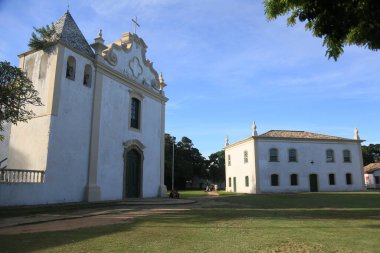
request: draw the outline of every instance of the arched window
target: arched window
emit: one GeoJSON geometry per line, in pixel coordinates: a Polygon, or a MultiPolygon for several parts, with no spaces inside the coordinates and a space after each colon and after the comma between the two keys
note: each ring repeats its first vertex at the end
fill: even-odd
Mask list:
{"type": "Polygon", "coordinates": [[[249,187],[249,178],[247,175],[245,178],[245,186],[248,187],[249,187]]]}
{"type": "Polygon", "coordinates": [[[231,157],[232,156],[228,155],[228,166],[231,166],[231,157]]]}
{"type": "Polygon", "coordinates": [[[298,175],[296,174],[291,174],[290,179],[292,187],[293,186],[297,186],[298,184],[298,175]]]}
{"type": "Polygon", "coordinates": [[[350,150],[343,150],[343,162],[347,163],[351,163],[351,154],[350,150]]]}
{"type": "Polygon", "coordinates": [[[352,185],[352,174],[350,173],[346,173],[346,184],[348,185],[352,185]]]}
{"type": "Polygon", "coordinates": [[[230,176],[228,182],[229,183],[229,187],[231,187],[232,183],[231,178],[230,176]]]}
{"type": "Polygon", "coordinates": [[[91,87],[92,77],[92,69],[91,65],[87,64],[85,66],[83,80],[83,85],[88,86],[86,87],[91,87]]]}
{"type": "Polygon", "coordinates": [[[326,149],[326,162],[334,162],[334,151],[332,149],[328,149],[327,151],[326,149]]]}
{"type": "Polygon", "coordinates": [[[335,174],[331,174],[333,173],[329,174],[329,185],[335,185],[335,174]]]}
{"type": "Polygon", "coordinates": [[[42,79],[46,77],[47,68],[48,58],[48,54],[44,53],[41,58],[40,62],[39,71],[39,79],[42,79]]]}
{"type": "Polygon", "coordinates": [[[277,174],[272,174],[271,177],[271,186],[278,186],[279,184],[279,178],[277,174]]]}
{"type": "Polygon", "coordinates": [[[74,81],[75,79],[76,65],[76,61],[74,57],[73,56],[69,56],[67,60],[66,69],[66,78],[67,78],[74,81]]]}
{"type": "Polygon", "coordinates": [[[272,162],[277,162],[278,160],[278,150],[275,148],[271,148],[269,152],[270,157],[269,161],[272,162]]]}
{"type": "Polygon", "coordinates": [[[131,106],[130,123],[130,127],[137,129],[140,129],[140,107],[141,103],[138,99],[133,97],[131,101],[131,106]]]}
{"type": "Polygon", "coordinates": [[[290,149],[289,148],[288,154],[289,162],[297,162],[297,154],[296,149],[292,149],[294,148],[290,149]]]}
{"type": "Polygon", "coordinates": [[[248,151],[244,151],[244,163],[248,163],[248,151]]]}

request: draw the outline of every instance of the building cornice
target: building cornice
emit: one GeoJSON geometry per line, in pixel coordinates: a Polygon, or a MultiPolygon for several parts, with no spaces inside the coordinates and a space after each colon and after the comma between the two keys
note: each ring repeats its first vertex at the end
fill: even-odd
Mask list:
{"type": "Polygon", "coordinates": [[[226,150],[232,148],[236,146],[250,141],[254,139],[252,137],[248,137],[248,138],[242,140],[235,143],[230,144],[224,148],[226,150]]]}
{"type": "Polygon", "coordinates": [[[252,136],[253,139],[263,141],[282,141],[301,142],[314,142],[333,143],[361,143],[365,141],[365,140],[345,139],[331,139],[311,138],[298,138],[278,137],[266,137],[256,136],[252,136]]]}

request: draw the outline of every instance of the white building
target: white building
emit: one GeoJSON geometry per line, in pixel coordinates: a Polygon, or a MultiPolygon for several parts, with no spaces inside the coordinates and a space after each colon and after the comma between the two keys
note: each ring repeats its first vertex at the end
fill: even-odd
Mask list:
{"type": "Polygon", "coordinates": [[[367,188],[380,188],[380,163],[378,162],[374,163],[372,163],[365,166],[364,169],[364,174],[365,184],[367,188]]]}
{"type": "Polygon", "coordinates": [[[165,85],[162,75],[158,75],[151,62],[145,56],[147,47],[143,40],[133,33],[124,33],[121,38],[108,46],[104,45],[101,30],[91,47],[87,42],[68,11],[55,23],[57,43],[44,50],[32,50],[20,55],[20,66],[34,83],[44,106],[32,108],[37,116],[26,123],[20,123],[12,126],[5,136],[9,143],[6,154],[0,156],[8,158],[6,170],[0,170],[0,205],[36,204],[86,201],[117,200],[133,197],[157,197],[166,193],[164,182],[164,162],[165,104],[167,100],[163,90],[165,85]]]}
{"type": "Polygon", "coordinates": [[[229,144],[227,137],[225,146],[226,182],[226,191],[245,193],[263,193],[333,191],[359,191],[364,189],[364,185],[362,165],[361,141],[355,128],[355,139],[349,139],[313,133],[301,131],[272,130],[258,136],[254,123],[252,136],[233,144],[229,144]]]}

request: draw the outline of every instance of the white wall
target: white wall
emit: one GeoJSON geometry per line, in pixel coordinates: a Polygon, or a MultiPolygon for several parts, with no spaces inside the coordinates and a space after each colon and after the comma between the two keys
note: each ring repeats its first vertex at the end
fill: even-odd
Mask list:
{"type": "Polygon", "coordinates": [[[143,172],[143,197],[157,197],[160,184],[160,154],[161,132],[161,103],[151,98],[147,94],[141,101],[141,131],[136,131],[129,129],[129,121],[130,99],[129,87],[118,83],[110,78],[105,76],[103,80],[103,89],[99,146],[99,153],[102,154],[98,159],[98,184],[101,188],[102,194],[102,199],[106,200],[117,199],[122,199],[124,176],[124,148],[123,144],[129,140],[138,139],[145,147],[144,151],[143,172]]]}
{"type": "Polygon", "coordinates": [[[225,148],[225,155],[226,177],[226,191],[233,192],[234,190],[234,179],[236,176],[236,192],[247,193],[252,193],[256,192],[255,166],[255,159],[253,149],[253,138],[248,140],[244,141],[239,145],[235,145],[229,146],[225,148]],[[249,162],[245,163],[244,158],[244,151],[248,151],[248,161],[249,162]],[[249,179],[249,184],[247,188],[244,180],[247,175],[249,179]],[[228,156],[232,157],[231,158],[231,166],[228,165],[228,156]],[[229,181],[231,177],[231,186],[229,186],[229,181]]]}
{"type": "Polygon", "coordinates": [[[317,142],[279,141],[259,140],[258,143],[261,192],[285,192],[306,191],[310,191],[309,174],[318,174],[318,185],[319,191],[354,191],[363,190],[363,178],[361,162],[358,152],[358,146],[360,149],[360,144],[352,142],[331,142],[327,143],[322,141],[317,142]],[[279,162],[269,162],[269,148],[277,148],[279,152],[279,162]],[[297,151],[297,162],[288,162],[288,150],[294,147],[297,151]],[[326,162],[326,149],[333,149],[335,154],[335,162],[331,163],[326,162]],[[352,163],[343,163],[343,150],[347,149],[351,151],[352,163]],[[290,186],[290,175],[294,173],[298,175],[298,186],[290,186]],[[279,186],[271,186],[271,174],[279,174],[279,186]],[[352,173],[352,185],[347,185],[345,174],[352,173]],[[335,174],[335,185],[329,185],[329,173],[335,174]]]}

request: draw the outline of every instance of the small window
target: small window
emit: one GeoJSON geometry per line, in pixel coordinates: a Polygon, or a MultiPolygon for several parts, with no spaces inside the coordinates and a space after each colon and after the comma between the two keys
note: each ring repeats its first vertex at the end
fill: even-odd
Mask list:
{"type": "Polygon", "coordinates": [[[48,54],[44,53],[41,58],[40,62],[39,71],[39,79],[42,79],[46,77],[47,68],[48,58],[48,54]]]}
{"type": "Polygon", "coordinates": [[[248,151],[244,151],[244,163],[248,163],[248,151]]]}
{"type": "Polygon", "coordinates": [[[228,166],[231,166],[231,157],[232,156],[228,155],[228,166]]]}
{"type": "Polygon", "coordinates": [[[327,151],[326,149],[326,162],[329,162],[327,163],[332,162],[330,163],[334,162],[334,151],[332,149],[328,149],[327,151]]]}
{"type": "Polygon", "coordinates": [[[74,57],[73,56],[69,56],[67,60],[66,73],[66,78],[74,81],[75,79],[76,63],[76,61],[74,57]]]}
{"type": "Polygon", "coordinates": [[[272,174],[271,177],[271,186],[278,186],[279,184],[279,179],[277,174],[272,174]]]}
{"type": "Polygon", "coordinates": [[[297,154],[296,149],[289,149],[289,162],[297,162],[297,154]]]}
{"type": "Polygon", "coordinates": [[[136,129],[140,129],[140,101],[136,98],[132,98],[131,104],[131,108],[130,125],[131,127],[136,129]]]}
{"type": "Polygon", "coordinates": [[[346,184],[348,185],[352,185],[352,174],[350,173],[346,173],[346,184]]]}
{"type": "Polygon", "coordinates": [[[229,182],[229,186],[230,188],[232,184],[231,181],[231,177],[229,177],[228,184],[229,182]]]}
{"type": "Polygon", "coordinates": [[[85,67],[83,79],[83,85],[89,87],[91,87],[92,75],[92,69],[91,65],[87,64],[85,67]]]}
{"type": "Polygon", "coordinates": [[[351,154],[350,150],[343,150],[343,162],[346,163],[351,163],[351,154]]]}
{"type": "Polygon", "coordinates": [[[272,162],[277,162],[278,160],[278,150],[275,148],[271,148],[269,152],[270,153],[270,157],[269,161],[272,162]]]}
{"type": "Polygon", "coordinates": [[[293,186],[297,186],[298,184],[298,175],[296,174],[291,174],[290,179],[292,187],[293,186]]]}
{"type": "Polygon", "coordinates": [[[248,187],[249,187],[249,178],[247,175],[245,178],[245,186],[248,187]]]}
{"type": "Polygon", "coordinates": [[[329,174],[329,185],[335,185],[335,174],[329,174]]]}

